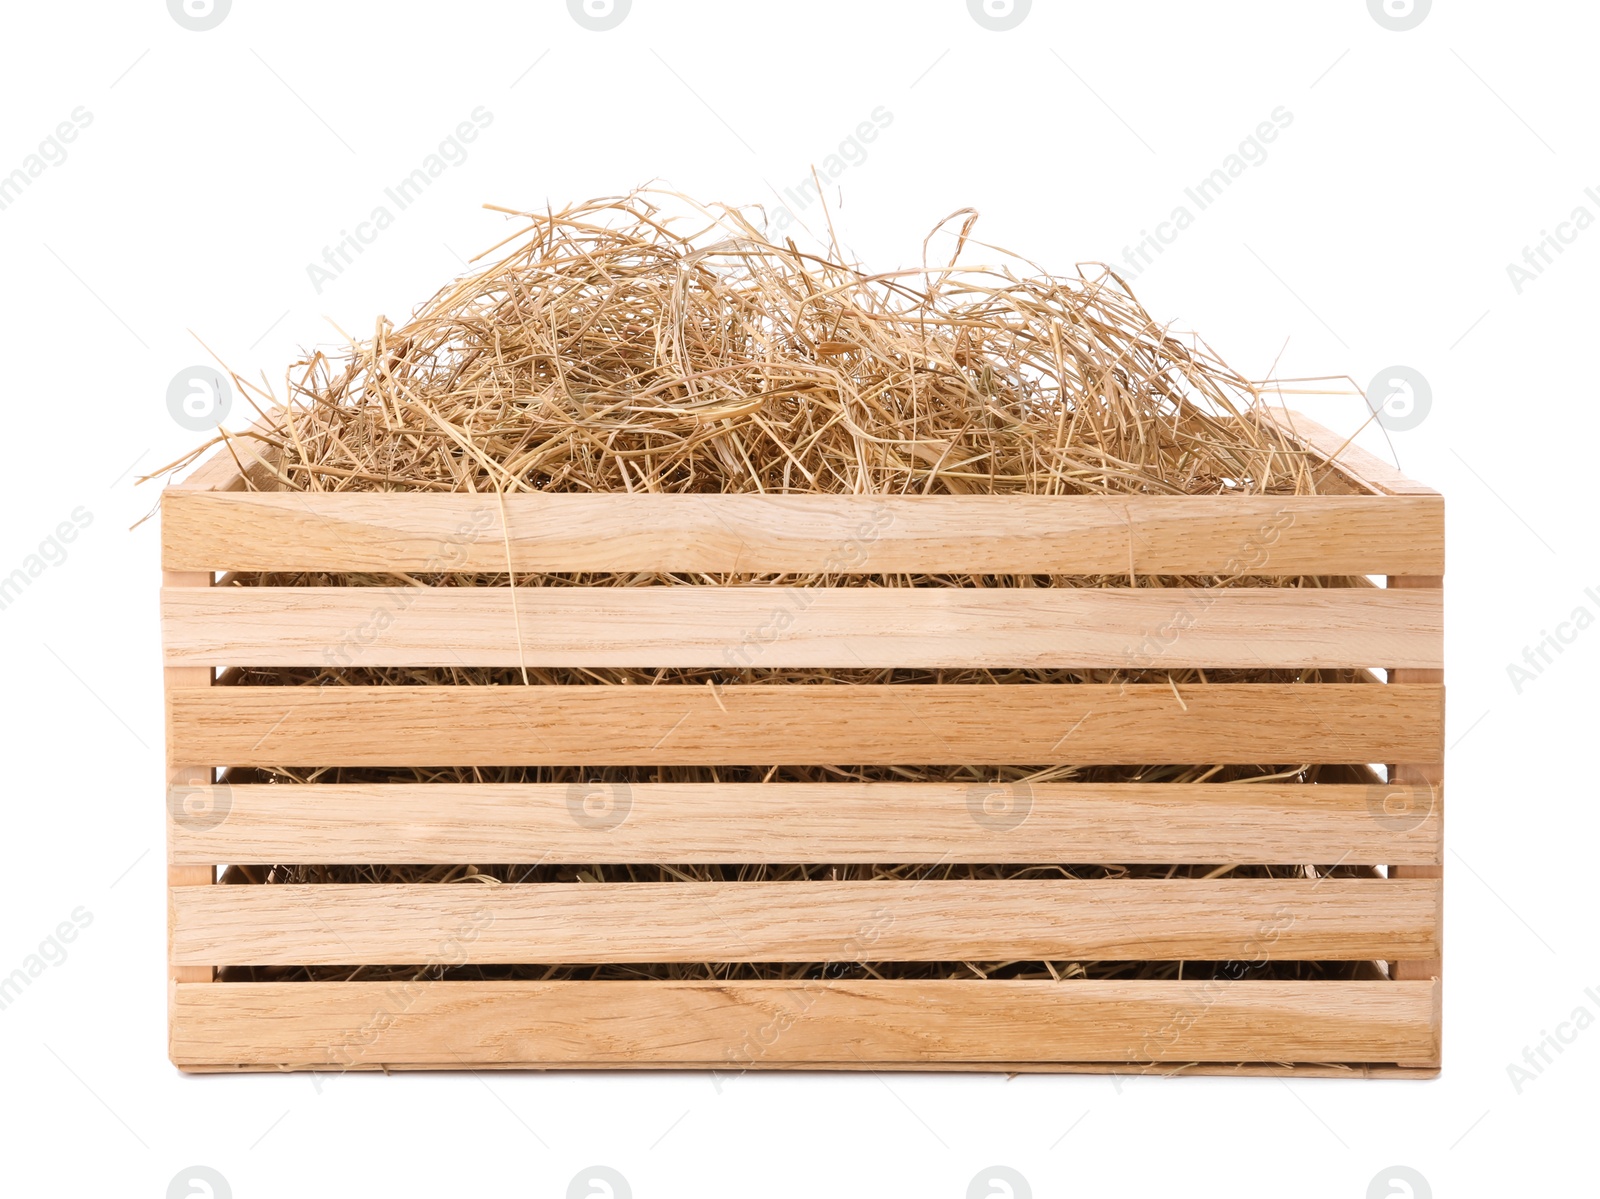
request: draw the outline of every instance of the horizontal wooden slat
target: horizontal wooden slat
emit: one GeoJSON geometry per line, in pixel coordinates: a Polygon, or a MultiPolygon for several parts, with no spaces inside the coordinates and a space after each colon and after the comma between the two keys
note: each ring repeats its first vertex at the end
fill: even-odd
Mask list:
{"type": "Polygon", "coordinates": [[[530,884],[369,884],[243,885],[172,889],[174,960],[180,964],[281,965],[423,964],[448,959],[465,963],[739,962],[1072,959],[1120,960],[1297,959],[1374,960],[1435,955],[1441,887],[1436,881],[1375,879],[1223,880],[926,880],[922,881],[530,884]]]}
{"type": "MultiPolygon", "coordinates": [[[[1440,1076],[1439,1065],[1402,1065],[1385,1063],[1205,1062],[1162,1063],[1070,1062],[1011,1061],[1003,1062],[913,1062],[852,1059],[846,1061],[782,1062],[752,1068],[777,1072],[880,1072],[1013,1075],[1024,1074],[1086,1074],[1157,1078],[1199,1077],[1429,1081],[1440,1076]]],[[[473,1070],[518,1072],[539,1071],[728,1071],[727,1062],[671,1061],[632,1063],[613,1061],[528,1061],[498,1058],[470,1063],[473,1070]]],[[[278,1072],[284,1070],[319,1070],[314,1064],[176,1063],[183,1072],[192,1074],[278,1072]]],[[[386,1061],[380,1065],[353,1064],[351,1070],[381,1070],[387,1073],[452,1069],[438,1064],[386,1061]]],[[[454,1069],[465,1068],[459,1061],[454,1069]]]]}
{"type": "Polygon", "coordinates": [[[1038,784],[1002,787],[953,783],[642,784],[606,786],[577,784],[263,784],[187,789],[172,796],[171,852],[174,863],[422,864],[475,862],[614,863],[868,863],[966,862],[1427,864],[1438,862],[1442,813],[1425,788],[1274,784],[1038,784]]]}
{"type": "Polygon", "coordinates": [[[1437,1063],[1438,1054],[1436,983],[1255,981],[1236,982],[1120,981],[855,980],[820,982],[591,982],[247,983],[178,986],[170,1050],[181,1067],[293,1067],[325,1070],[483,1066],[696,1066],[725,1072],[791,1066],[857,1069],[896,1064],[1022,1063],[1355,1062],[1437,1063]]]}
{"type": "Polygon", "coordinates": [[[1316,457],[1329,461],[1358,483],[1371,490],[1388,495],[1432,496],[1438,494],[1433,488],[1409,478],[1398,468],[1357,445],[1349,438],[1332,431],[1300,412],[1264,408],[1257,410],[1258,417],[1309,448],[1316,457]]]}
{"type": "Polygon", "coordinates": [[[1431,685],[1308,684],[1092,685],[751,685],[719,687],[672,685],[282,687],[170,688],[167,697],[167,744],[172,760],[224,766],[482,766],[536,764],[998,764],[1370,762],[1431,760],[1441,753],[1443,687],[1431,685]]]}
{"type": "MultiPolygon", "coordinates": [[[[910,1062],[851,1059],[847,1061],[779,1062],[751,1068],[779,1072],[880,1072],[1013,1075],[1022,1074],[1089,1074],[1157,1078],[1202,1077],[1427,1081],[1439,1077],[1439,1066],[1361,1062],[1341,1063],[1313,1062],[1231,1062],[1133,1063],[1130,1067],[1116,1062],[963,1061],[910,1062]]],[[[470,1063],[473,1070],[520,1072],[535,1071],[728,1071],[727,1062],[673,1061],[630,1063],[615,1061],[530,1061],[497,1058],[470,1063]]],[[[176,1063],[185,1074],[244,1073],[290,1070],[318,1071],[315,1064],[176,1063]]],[[[368,1065],[356,1062],[349,1070],[381,1070],[387,1073],[453,1068],[428,1063],[396,1062],[368,1065]]]]}
{"type": "Polygon", "coordinates": [[[1439,497],[1327,496],[927,496],[524,494],[504,496],[509,535],[497,496],[415,494],[197,493],[172,488],[163,494],[163,564],[168,570],[493,572],[518,571],[607,571],[1076,574],[1437,574],[1443,570],[1443,505],[1439,497]]]}
{"type": "Polygon", "coordinates": [[[366,666],[895,667],[1275,668],[1442,665],[1442,604],[1439,590],[1355,588],[1264,589],[934,588],[803,588],[652,586],[629,588],[526,588],[388,587],[168,589],[161,599],[167,665],[366,666]]]}

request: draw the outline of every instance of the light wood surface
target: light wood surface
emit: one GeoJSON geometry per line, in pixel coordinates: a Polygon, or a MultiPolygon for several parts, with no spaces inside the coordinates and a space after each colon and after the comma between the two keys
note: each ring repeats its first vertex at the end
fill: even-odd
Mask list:
{"type": "MultiPolygon", "coordinates": [[[[1274,784],[1038,784],[1002,787],[941,783],[641,784],[624,787],[553,784],[236,784],[206,801],[207,810],[227,809],[227,821],[210,828],[174,827],[173,861],[188,864],[239,862],[426,864],[503,861],[561,863],[836,863],[1029,862],[1430,864],[1439,861],[1437,813],[1414,828],[1391,828],[1373,817],[1376,792],[1370,786],[1274,784]]],[[[1422,805],[1426,791],[1399,802],[1422,805]]]]}
{"type": "Polygon", "coordinates": [[[1127,1063],[1130,1070],[1161,1062],[1436,1062],[1435,983],[929,980],[771,983],[582,982],[248,983],[178,988],[173,1057],[180,1066],[290,1067],[337,1071],[378,1067],[459,1069],[487,1062],[519,1067],[688,1065],[733,1074],[746,1069],[790,1066],[854,1069],[935,1063],[1127,1063]]]}
{"type": "MultiPolygon", "coordinates": [[[[863,1072],[987,1074],[1008,1078],[1018,1074],[1093,1074],[1124,1078],[1163,1078],[1206,1077],[1426,1081],[1440,1076],[1439,1066],[1406,1066],[1384,1063],[1308,1063],[1210,1062],[1154,1063],[1012,1061],[1008,1062],[890,1062],[853,1059],[846,1062],[772,1062],[755,1068],[782,1073],[856,1073],[863,1072]]],[[[349,1070],[395,1072],[449,1070],[524,1072],[617,1071],[676,1071],[719,1072],[726,1079],[727,1062],[685,1061],[644,1062],[594,1061],[529,1061],[495,1059],[451,1066],[424,1063],[388,1062],[377,1065],[354,1063],[349,1070]]],[[[188,1074],[280,1072],[286,1070],[317,1071],[318,1065],[185,1063],[178,1068],[188,1074]]]]}
{"type": "Polygon", "coordinates": [[[333,666],[489,666],[762,667],[1223,668],[1439,666],[1442,635],[1439,591],[1362,588],[1255,589],[945,588],[803,588],[654,586],[631,588],[368,587],[171,589],[162,594],[165,658],[170,665],[333,666]]]}
{"type": "MultiPolygon", "coordinates": [[[[1389,772],[1396,783],[1414,789],[1424,790],[1429,796],[1429,818],[1442,821],[1444,769],[1442,745],[1438,753],[1414,761],[1397,763],[1389,772]]],[[[1442,978],[1442,954],[1431,958],[1395,961],[1390,970],[1395,978],[1405,980],[1442,978]]],[[[1390,685],[1443,685],[1443,671],[1439,669],[1412,669],[1397,663],[1397,668],[1390,671],[1390,685]]],[[[1395,863],[1391,865],[1390,876],[1397,879],[1425,878],[1443,879],[1442,856],[1438,863],[1429,865],[1395,863]]],[[[1423,587],[1442,588],[1443,578],[1392,577],[1388,580],[1390,588],[1400,590],[1423,587]]]]}
{"type": "Polygon", "coordinates": [[[1296,413],[1284,425],[1356,495],[1307,497],[1023,497],[507,496],[505,531],[496,496],[268,494],[270,450],[245,452],[245,478],[225,451],[163,497],[163,564],[186,572],[166,596],[169,763],[171,783],[226,819],[169,822],[171,1055],[183,1069],[372,1068],[1034,1069],[1428,1076],[1439,1058],[1442,499],[1296,413]],[[932,784],[633,786],[619,821],[595,817],[566,786],[213,786],[212,766],[292,765],[1130,763],[1153,761],[1395,763],[1387,784],[1150,787],[1046,784],[996,795],[932,784]],[[212,965],[507,962],[991,960],[1034,958],[1392,960],[1392,979],[1373,982],[986,982],[214,983],[212,965]],[[1075,880],[395,886],[210,886],[215,864],[260,861],[442,862],[510,858],[556,862],[1332,861],[1389,868],[1389,878],[1296,880],[1075,880]],[[211,666],[340,665],[830,666],[1389,667],[1389,685],[1022,686],[211,688],[211,666]],[[518,589],[515,621],[507,591],[198,589],[210,570],[501,571],[514,570],[717,572],[1390,575],[1390,590],[1179,592],[1147,588],[795,592],[778,589],[518,589]],[[1434,801],[1414,828],[1372,811],[1393,790],[1434,801]],[[1176,638],[1153,638],[1185,605],[1205,601],[1176,638]]]}
{"type": "Polygon", "coordinates": [[[1293,880],[1072,880],[1058,879],[811,882],[488,884],[326,884],[173,888],[175,958],[183,964],[285,965],[424,964],[445,959],[481,963],[897,961],[1056,959],[1133,960],[1366,960],[1432,956],[1437,948],[1439,884],[1428,880],[1357,879],[1293,880]]]}
{"type": "Polygon", "coordinates": [[[1002,764],[1198,762],[1363,762],[1435,758],[1442,736],[1442,688],[1427,685],[1291,684],[1127,685],[751,685],[716,688],[692,685],[446,686],[173,688],[167,693],[167,741],[183,759],[232,766],[306,765],[393,766],[560,764],[1002,764]]]}
{"type": "Polygon", "coordinates": [[[322,571],[505,571],[509,560],[517,571],[606,571],[1077,574],[1436,574],[1443,568],[1442,501],[1436,496],[1213,497],[677,495],[516,494],[503,497],[510,535],[501,522],[499,498],[493,495],[213,493],[168,489],[162,499],[163,562],[167,569],[322,571]]]}
{"type": "Polygon", "coordinates": [[[1257,410],[1259,416],[1311,449],[1317,456],[1331,462],[1360,484],[1377,493],[1395,496],[1433,496],[1438,494],[1434,489],[1409,478],[1398,468],[1299,412],[1270,409],[1257,410]]]}
{"type": "MultiPolygon", "coordinates": [[[[209,862],[178,862],[173,853],[172,834],[177,828],[169,808],[168,821],[167,873],[169,889],[211,885],[215,877],[214,865],[209,862]]],[[[166,772],[169,802],[175,788],[191,789],[210,785],[214,779],[210,767],[191,764],[177,757],[169,740],[167,748],[166,772]]],[[[164,669],[164,686],[169,694],[175,686],[193,690],[210,690],[212,682],[212,670],[207,666],[169,666],[164,669]]],[[[178,965],[172,955],[172,933],[175,921],[169,905],[168,918],[168,945],[169,981],[185,983],[210,982],[214,974],[211,963],[178,965]]],[[[211,575],[205,572],[163,572],[163,594],[176,594],[187,591],[210,589],[211,575]]]]}

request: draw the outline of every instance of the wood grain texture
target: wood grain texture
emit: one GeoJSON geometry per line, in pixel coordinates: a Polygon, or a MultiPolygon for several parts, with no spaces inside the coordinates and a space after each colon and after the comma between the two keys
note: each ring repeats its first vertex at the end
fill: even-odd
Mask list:
{"type": "Polygon", "coordinates": [[[1442,501],[1435,496],[1176,496],[925,496],[526,494],[505,496],[509,534],[494,495],[208,493],[169,488],[162,496],[163,562],[168,569],[323,571],[504,572],[509,562],[518,571],[605,571],[1078,574],[1437,574],[1443,568],[1442,501]]]}
{"type": "Polygon", "coordinates": [[[175,688],[167,696],[167,740],[185,759],[218,765],[429,766],[668,764],[1134,764],[1160,762],[1361,762],[1436,758],[1442,740],[1441,687],[1341,684],[1210,684],[1174,689],[1159,685],[751,685],[716,688],[692,685],[446,686],[175,688]]]}
{"type": "Polygon", "coordinates": [[[1331,463],[1371,491],[1390,496],[1434,496],[1438,494],[1434,489],[1409,478],[1398,468],[1311,419],[1300,412],[1264,408],[1257,410],[1258,417],[1307,447],[1316,457],[1331,463]]]}
{"type": "Polygon", "coordinates": [[[1423,810],[1427,795],[1384,786],[1267,784],[1042,784],[996,787],[950,783],[700,784],[646,783],[625,786],[593,784],[251,784],[212,788],[195,806],[223,816],[216,824],[186,822],[171,829],[173,861],[180,863],[435,864],[496,861],[566,863],[823,863],[1041,862],[1430,864],[1438,862],[1438,815],[1432,812],[1414,827],[1388,819],[1385,802],[1401,811],[1423,810]]]}
{"type": "MultiPolygon", "coordinates": [[[[1172,1079],[1187,1077],[1374,1079],[1425,1081],[1439,1077],[1440,1067],[1357,1062],[1320,1063],[1202,1062],[1168,1063],[1064,1062],[889,1062],[855,1059],[843,1062],[830,1061],[763,1064],[757,1069],[796,1073],[824,1072],[837,1073],[870,1072],[1015,1075],[1020,1074],[1083,1074],[1172,1079]]],[[[549,1062],[499,1059],[469,1063],[471,1069],[482,1071],[727,1071],[727,1062],[666,1061],[660,1062],[575,1061],[549,1062]]],[[[317,1071],[315,1064],[175,1063],[182,1072],[196,1074],[281,1072],[287,1070],[317,1071]]],[[[386,1073],[467,1068],[459,1064],[452,1068],[424,1063],[388,1062],[371,1066],[358,1061],[347,1067],[351,1070],[381,1070],[386,1073]]]]}
{"type": "Polygon", "coordinates": [[[653,586],[628,588],[333,587],[170,589],[162,597],[163,642],[168,665],[371,666],[865,667],[1120,668],[1277,668],[1441,665],[1441,603],[1438,591],[1361,588],[1264,589],[940,588],[826,588],[653,586]]]}
{"type": "MultiPolygon", "coordinates": [[[[1442,747],[1439,754],[1423,760],[1397,763],[1390,769],[1390,777],[1400,786],[1426,792],[1430,817],[1442,817],[1444,770],[1442,747]]],[[[1390,968],[1394,977],[1403,980],[1442,979],[1442,954],[1432,958],[1395,961],[1390,968]]],[[[1390,685],[1413,684],[1443,684],[1443,670],[1405,668],[1405,664],[1395,664],[1397,668],[1390,671],[1390,685]]],[[[1395,863],[1391,865],[1390,877],[1397,879],[1424,878],[1443,879],[1442,856],[1438,863],[1430,865],[1395,863]]],[[[1443,578],[1392,577],[1388,580],[1390,588],[1400,591],[1423,587],[1442,588],[1443,578]]]]}
{"type": "Polygon", "coordinates": [[[1367,960],[1434,955],[1441,894],[1436,881],[1383,879],[1221,880],[950,880],[839,882],[484,884],[328,884],[173,888],[175,960],[243,965],[320,965],[466,963],[933,961],[1089,958],[1099,960],[1367,960]]]}
{"type": "Polygon", "coordinates": [[[1012,1062],[1124,1064],[1135,1071],[1170,1062],[1391,1062],[1425,1066],[1437,1062],[1437,988],[1433,983],[897,980],[806,983],[600,982],[241,983],[177,989],[173,1061],[184,1068],[300,1068],[339,1072],[347,1069],[580,1066],[691,1066],[735,1074],[744,1070],[791,1067],[835,1069],[1012,1062]]]}
{"type": "MultiPolygon", "coordinates": [[[[169,801],[175,790],[192,791],[212,784],[214,772],[208,767],[191,764],[175,756],[169,741],[166,758],[167,794],[169,801]]],[[[212,863],[178,862],[173,853],[173,841],[169,834],[167,850],[167,875],[169,888],[208,886],[216,879],[212,863]]],[[[168,692],[179,686],[196,690],[210,690],[212,683],[212,670],[206,666],[167,666],[163,672],[164,686],[168,692]]],[[[213,963],[177,965],[172,958],[171,941],[174,918],[169,905],[168,918],[168,942],[169,980],[176,983],[211,982],[214,976],[213,963]]],[[[174,594],[180,591],[203,591],[211,588],[211,574],[204,572],[163,572],[163,594],[174,594]]],[[[170,809],[167,824],[170,832],[177,826],[170,809]]]]}

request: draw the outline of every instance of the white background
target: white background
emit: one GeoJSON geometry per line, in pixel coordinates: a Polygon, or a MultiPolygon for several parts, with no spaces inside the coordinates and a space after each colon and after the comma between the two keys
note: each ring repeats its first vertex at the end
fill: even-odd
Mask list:
{"type": "MultiPolygon", "coordinates": [[[[625,1174],[635,1195],[963,1194],[980,1166],[1009,1164],[1035,1193],[1363,1196],[1382,1167],[1409,1164],[1442,1196],[1534,1193],[1591,1164],[1600,1027],[1589,1029],[1519,1095],[1506,1067],[1581,1004],[1600,1016],[1600,961],[1593,930],[1597,631],[1587,631],[1519,695],[1506,666],[1600,587],[1593,526],[1597,426],[1593,358],[1600,228],[1587,230],[1519,294],[1505,268],[1600,186],[1591,59],[1600,23],[1591,4],[1441,1],[1415,30],[1387,31],[1360,0],[1315,3],[1040,1],[1014,31],[982,29],[961,0],[779,3],[644,0],[611,32],[583,29],[559,1],[442,4],[239,1],[215,30],[189,32],[159,2],[7,4],[0,90],[0,175],[12,171],[79,105],[93,121],[0,216],[0,325],[6,332],[3,575],[80,506],[94,523],[0,618],[7,670],[5,867],[0,873],[0,975],[10,971],[79,906],[94,922],[0,1018],[9,1099],[4,1124],[6,1192],[163,1196],[179,1168],[201,1162],[223,1172],[235,1195],[563,1194],[579,1168],[605,1162],[625,1174]],[[1114,1081],[1108,1077],[744,1076],[717,1090],[706,1076],[344,1076],[318,1090],[307,1076],[183,1077],[165,1061],[162,758],[155,522],[128,530],[157,497],[131,480],[194,443],[165,410],[167,380],[213,350],[242,375],[278,379],[299,350],[407,313],[509,227],[479,205],[554,206],[659,179],[705,199],[770,203],[882,105],[893,122],[831,189],[841,241],[868,265],[915,265],[933,222],[967,204],[983,212],[977,235],[1068,272],[1077,260],[1115,260],[1280,105],[1294,117],[1274,145],[1135,282],[1156,317],[1198,332],[1247,375],[1353,375],[1406,363],[1432,382],[1433,408],[1418,428],[1359,440],[1449,496],[1450,765],[1445,1073],[1433,1083],[1240,1080],[1114,1081]],[[319,295],[305,270],[480,105],[494,121],[455,165],[319,295]]],[[[1363,400],[1353,395],[1301,403],[1341,432],[1363,423],[1363,400]]]]}

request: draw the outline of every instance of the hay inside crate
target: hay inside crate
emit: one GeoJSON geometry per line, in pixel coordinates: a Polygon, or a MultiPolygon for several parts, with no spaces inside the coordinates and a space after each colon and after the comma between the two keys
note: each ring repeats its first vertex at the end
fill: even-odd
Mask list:
{"type": "Polygon", "coordinates": [[[1430,1072],[1438,1066],[1442,501],[1297,417],[1229,406],[1230,373],[1158,333],[1120,289],[989,286],[943,302],[937,336],[912,345],[905,314],[834,262],[800,269],[740,230],[738,274],[701,274],[691,242],[599,226],[580,213],[439,298],[402,330],[381,326],[341,369],[313,358],[301,384],[310,406],[227,446],[163,499],[175,1062],[187,1069],[628,1066],[1430,1072]],[[526,320],[532,278],[568,278],[579,259],[606,282],[570,290],[548,332],[526,320]],[[1047,398],[1025,343],[1043,328],[1077,365],[1047,398]],[[944,355],[920,382],[868,363],[944,355]],[[805,296],[806,319],[773,321],[773,295],[805,296]],[[563,451],[535,462],[529,427],[563,451]],[[1074,433],[1050,439],[1053,418],[1072,409],[1074,433]],[[814,396],[825,363],[833,405],[814,396]]]}

